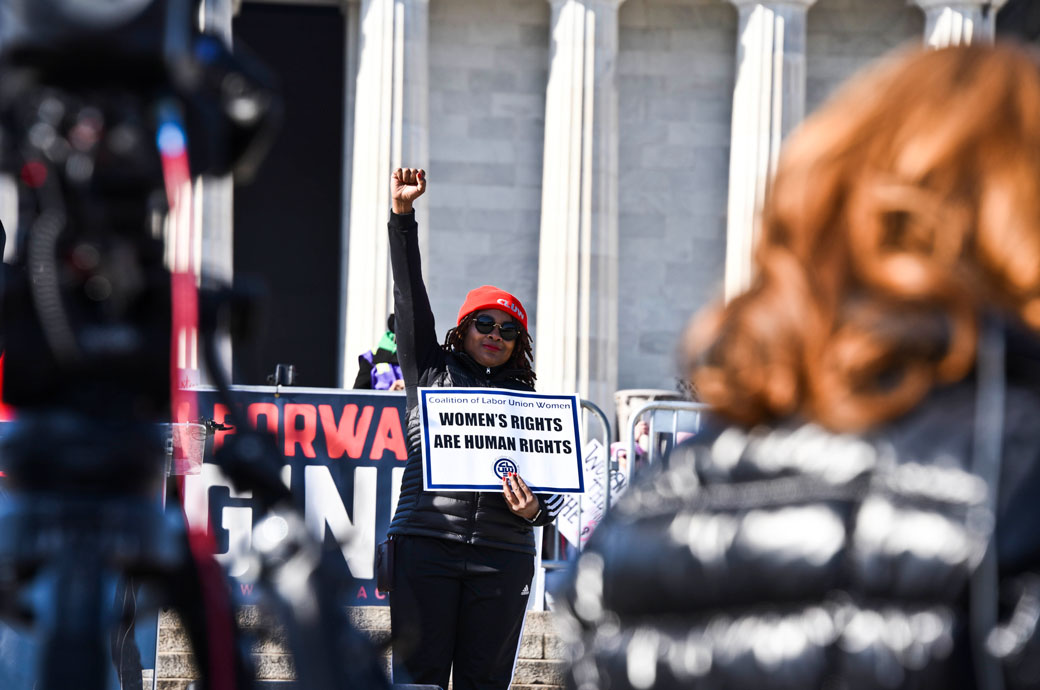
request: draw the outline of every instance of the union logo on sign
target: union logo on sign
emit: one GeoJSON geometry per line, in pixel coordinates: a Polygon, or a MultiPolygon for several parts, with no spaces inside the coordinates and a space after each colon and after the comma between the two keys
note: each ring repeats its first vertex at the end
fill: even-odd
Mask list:
{"type": "Polygon", "coordinates": [[[494,472],[499,478],[503,478],[508,474],[517,472],[517,464],[508,458],[500,458],[495,461],[494,468],[494,472]]]}

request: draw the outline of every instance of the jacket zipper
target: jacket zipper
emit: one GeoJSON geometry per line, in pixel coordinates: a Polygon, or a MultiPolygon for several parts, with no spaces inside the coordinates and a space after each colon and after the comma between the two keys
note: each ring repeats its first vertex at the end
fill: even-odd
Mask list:
{"type": "Polygon", "coordinates": [[[477,507],[479,500],[480,492],[474,492],[472,501],[471,502],[471,508],[469,520],[470,527],[468,531],[469,535],[466,542],[471,545],[475,543],[475,537],[476,515],[477,507]]]}
{"type": "MultiPolygon", "coordinates": [[[[475,536],[476,512],[479,499],[479,492],[474,492],[474,497],[471,506],[471,512],[469,520],[470,524],[469,537],[467,541],[470,544],[475,543],[475,536]]],[[[491,371],[490,367],[485,367],[485,374],[486,378],[485,383],[488,387],[491,385],[490,377],[491,375],[491,371]]]]}

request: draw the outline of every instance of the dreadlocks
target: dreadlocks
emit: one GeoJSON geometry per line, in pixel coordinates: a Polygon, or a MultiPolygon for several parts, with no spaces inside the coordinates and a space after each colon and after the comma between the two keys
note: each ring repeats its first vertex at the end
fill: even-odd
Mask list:
{"type": "MultiPolygon", "coordinates": [[[[506,363],[510,367],[518,371],[515,378],[533,388],[537,377],[533,369],[533,362],[532,341],[526,329],[521,326],[511,357],[506,363]]],[[[442,348],[448,352],[459,352],[464,351],[464,341],[465,335],[478,316],[476,312],[471,312],[465,316],[459,324],[447,332],[442,348]]]]}

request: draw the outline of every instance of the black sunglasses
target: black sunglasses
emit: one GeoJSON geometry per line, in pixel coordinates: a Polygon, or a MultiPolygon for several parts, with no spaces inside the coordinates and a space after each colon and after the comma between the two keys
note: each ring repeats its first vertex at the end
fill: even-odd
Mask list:
{"type": "Polygon", "coordinates": [[[501,338],[505,341],[512,341],[516,339],[520,333],[520,329],[517,323],[510,321],[501,324],[497,324],[491,316],[486,315],[482,315],[475,318],[474,325],[478,332],[485,335],[490,334],[497,326],[501,338]]]}

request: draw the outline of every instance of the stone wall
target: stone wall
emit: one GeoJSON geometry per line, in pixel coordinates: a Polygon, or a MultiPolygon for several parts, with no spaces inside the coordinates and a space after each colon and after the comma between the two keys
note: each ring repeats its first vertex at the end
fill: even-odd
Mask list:
{"type": "MultiPolygon", "coordinates": [[[[675,388],[677,341],[692,314],[721,295],[725,253],[731,116],[737,40],[737,10],[729,0],[624,0],[619,11],[618,93],[619,97],[619,388],[675,388]]],[[[550,3],[543,0],[439,0],[430,3],[430,193],[418,206],[419,219],[430,231],[425,271],[439,332],[451,327],[466,291],[482,283],[496,283],[524,299],[537,337],[553,338],[537,332],[536,307],[546,84],[550,49],[550,3]]],[[[809,9],[807,23],[807,113],[816,108],[843,80],[892,48],[921,41],[924,13],[904,0],[820,0],[809,9]]]]}
{"type": "Polygon", "coordinates": [[[440,334],[453,325],[467,291],[482,284],[494,284],[516,294],[527,308],[533,325],[536,312],[542,166],[549,35],[549,4],[543,0],[438,0],[430,3],[430,184],[428,196],[417,205],[419,223],[430,223],[429,247],[424,269],[440,334]]]}
{"type": "MultiPolygon", "coordinates": [[[[737,11],[728,0],[626,0],[620,9],[619,101],[620,109],[619,221],[620,279],[619,388],[675,388],[677,342],[692,313],[720,296],[724,269],[731,116],[737,34],[737,11]]],[[[901,0],[820,0],[809,9],[807,36],[807,112],[811,112],[843,81],[876,58],[904,43],[919,43],[923,32],[923,12],[901,0]]]]}
{"type": "Polygon", "coordinates": [[[675,353],[679,336],[692,312],[720,293],[724,267],[730,126],[735,68],[737,11],[726,0],[627,0],[620,7],[618,72],[619,92],[619,388],[675,388],[675,353]]]}
{"type": "Polygon", "coordinates": [[[807,31],[807,95],[806,112],[811,113],[846,80],[874,60],[903,45],[920,45],[924,30],[924,14],[920,8],[903,0],[819,0],[808,12],[807,31]]]}
{"type": "MultiPolygon", "coordinates": [[[[560,690],[563,685],[563,648],[554,628],[551,612],[528,612],[511,690],[560,690]]],[[[258,640],[253,649],[260,690],[300,690],[293,681],[294,675],[292,660],[278,634],[263,634],[256,607],[246,607],[239,615],[240,625],[257,635],[258,640]]],[[[187,638],[175,615],[163,613],[160,618],[157,690],[189,690],[198,674],[187,638]]],[[[349,609],[349,618],[355,627],[365,633],[378,645],[385,645],[389,640],[389,607],[353,607],[349,609]]],[[[151,687],[151,676],[146,674],[145,688],[151,687]]],[[[386,658],[385,663],[388,671],[390,661],[386,658]]]]}

